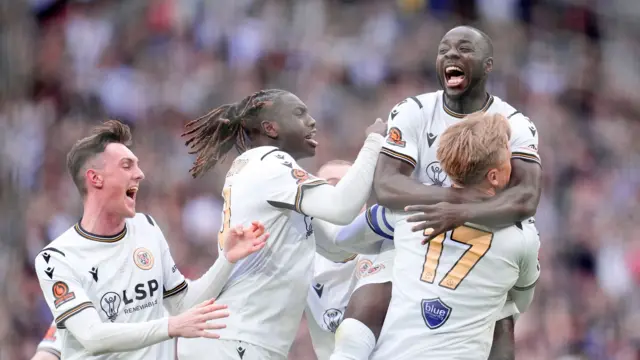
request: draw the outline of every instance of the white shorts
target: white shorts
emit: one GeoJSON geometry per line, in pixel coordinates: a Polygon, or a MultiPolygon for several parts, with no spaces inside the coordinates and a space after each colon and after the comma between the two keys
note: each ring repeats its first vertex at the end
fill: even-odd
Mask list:
{"type": "Polygon", "coordinates": [[[180,346],[180,338],[178,341],[178,360],[199,360],[203,359],[222,360],[287,360],[286,357],[258,346],[241,341],[231,340],[223,340],[207,339],[208,345],[205,353],[196,346],[180,346]]]}
{"type": "Polygon", "coordinates": [[[354,290],[354,292],[361,287],[368,284],[377,284],[391,282],[392,279],[393,265],[395,254],[395,248],[392,240],[385,240],[382,245],[380,254],[376,255],[363,255],[357,264],[356,275],[358,280],[354,290]]]}

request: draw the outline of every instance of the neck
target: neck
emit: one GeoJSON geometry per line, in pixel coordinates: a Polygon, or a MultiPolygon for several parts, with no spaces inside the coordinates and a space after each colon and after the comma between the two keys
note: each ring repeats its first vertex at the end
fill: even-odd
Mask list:
{"type": "Polygon", "coordinates": [[[458,97],[451,97],[444,93],[444,100],[447,107],[454,112],[461,114],[469,114],[481,110],[484,106],[489,95],[487,94],[484,83],[484,82],[470,89],[468,93],[458,97]]]}
{"type": "Polygon", "coordinates": [[[265,146],[272,146],[279,147],[279,141],[276,139],[274,139],[264,135],[260,135],[262,136],[258,136],[253,139],[251,139],[251,146],[252,148],[256,147],[265,146]]]}
{"type": "MultiPolygon", "coordinates": [[[[486,183],[481,183],[483,184],[475,185],[470,187],[482,193],[484,193],[490,196],[495,196],[496,194],[496,190],[491,185],[486,183]]],[[[452,187],[457,188],[463,188],[465,187],[460,185],[454,184],[452,184],[452,187]]]]}
{"type": "Polygon", "coordinates": [[[101,202],[91,201],[85,200],[83,215],[80,224],[81,227],[86,231],[96,235],[108,237],[118,233],[123,230],[125,223],[124,217],[105,211],[103,206],[101,206],[101,202]]]}

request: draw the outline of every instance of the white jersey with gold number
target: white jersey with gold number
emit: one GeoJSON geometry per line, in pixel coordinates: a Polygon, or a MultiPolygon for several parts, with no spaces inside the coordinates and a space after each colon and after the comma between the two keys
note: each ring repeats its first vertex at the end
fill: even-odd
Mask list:
{"type": "MultiPolygon", "coordinates": [[[[450,186],[451,182],[438,161],[436,156],[441,134],[450,126],[462,120],[465,115],[456,113],[445,107],[442,90],[409,98],[396,105],[390,113],[388,120],[388,134],[382,152],[390,156],[406,162],[414,168],[413,177],[423,184],[442,186],[450,186]]],[[[482,111],[489,113],[498,113],[508,118],[511,128],[511,136],[510,145],[512,157],[540,163],[540,159],[538,155],[538,132],[533,122],[511,106],[497,97],[489,95],[486,103],[482,111]]]]}
{"type": "MultiPolygon", "coordinates": [[[[306,304],[308,289],[312,281],[316,246],[310,217],[303,215],[300,206],[304,188],[327,183],[310,175],[300,167],[290,155],[273,147],[264,146],[248,150],[235,159],[227,175],[223,191],[224,200],[223,223],[219,240],[220,249],[224,247],[225,233],[229,227],[241,224],[247,227],[253,221],[261,221],[270,234],[267,244],[262,250],[247,257],[237,263],[231,276],[218,298],[218,302],[228,305],[230,316],[225,320],[226,328],[218,331],[221,339],[241,341],[264,348],[285,358],[294,339],[306,304]]],[[[211,354],[216,345],[216,340],[202,339],[181,339],[178,343],[178,353],[180,357],[189,354],[197,355],[194,351],[211,354]]]]}
{"type": "Polygon", "coordinates": [[[128,323],[138,323],[166,317],[162,299],[178,294],[189,286],[171,258],[167,243],[160,229],[150,216],[138,213],[133,218],[127,219],[123,231],[111,237],[98,236],[85,231],[77,224],[52,242],[38,254],[35,263],[36,272],[47,303],[53,314],[58,329],[56,337],[61,342],[62,359],[113,359],[115,355],[119,359],[174,359],[170,340],[139,350],[122,353],[91,356],[65,327],[65,321],[83,310],[94,308],[103,322],[128,323]]]}
{"type": "Polygon", "coordinates": [[[57,333],[56,325],[54,321],[47,331],[45,335],[37,347],[37,352],[42,351],[48,352],[55,356],[59,359],[61,358],[61,340],[57,333]]]}
{"type": "Polygon", "coordinates": [[[531,223],[522,223],[496,231],[473,225],[462,226],[435,238],[426,246],[422,245],[423,234],[410,231],[412,224],[402,220],[396,224],[394,241],[396,249],[393,276],[393,295],[377,348],[372,359],[377,360],[387,359],[404,360],[487,359],[491,348],[495,322],[501,318],[509,290],[515,288],[527,289],[535,285],[539,275],[538,255],[539,243],[537,231],[531,223]]]}

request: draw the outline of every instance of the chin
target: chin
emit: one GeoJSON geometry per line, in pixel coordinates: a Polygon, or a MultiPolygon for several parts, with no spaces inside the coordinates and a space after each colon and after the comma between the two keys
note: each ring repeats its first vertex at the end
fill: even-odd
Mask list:
{"type": "Polygon", "coordinates": [[[128,206],[124,208],[121,214],[123,218],[133,218],[136,214],[135,207],[128,207],[128,206]]]}

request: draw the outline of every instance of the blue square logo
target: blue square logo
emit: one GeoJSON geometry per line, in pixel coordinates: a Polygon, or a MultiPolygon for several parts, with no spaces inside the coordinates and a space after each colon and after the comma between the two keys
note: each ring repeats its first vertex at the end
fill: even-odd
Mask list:
{"type": "Polygon", "coordinates": [[[449,317],[452,311],[452,308],[445,304],[439,297],[435,299],[422,299],[421,305],[422,315],[426,325],[431,329],[436,329],[440,327],[445,324],[449,317]]]}

